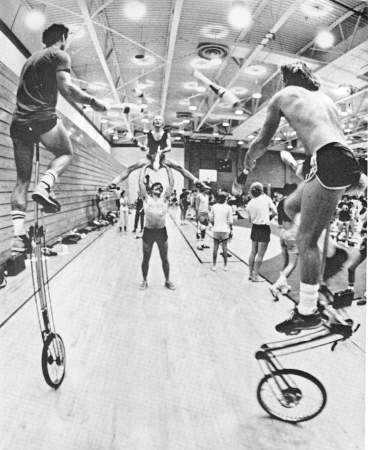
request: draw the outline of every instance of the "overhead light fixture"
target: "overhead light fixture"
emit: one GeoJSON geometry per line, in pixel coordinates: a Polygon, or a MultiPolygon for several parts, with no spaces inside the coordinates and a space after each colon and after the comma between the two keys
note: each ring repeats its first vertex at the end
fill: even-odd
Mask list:
{"type": "Polygon", "coordinates": [[[192,99],[189,99],[189,104],[188,109],[192,111],[193,111],[197,110],[197,106],[193,103],[192,99]]]}
{"type": "Polygon", "coordinates": [[[198,85],[197,89],[196,87],[197,92],[204,92],[208,89],[206,87],[202,85],[198,85]]]}
{"type": "Polygon", "coordinates": [[[184,119],[183,122],[185,124],[189,124],[190,123],[190,119],[184,119]]]}
{"type": "Polygon", "coordinates": [[[137,84],[137,87],[141,90],[145,89],[147,87],[147,83],[146,76],[144,75],[140,77],[137,84]]]}
{"type": "Polygon", "coordinates": [[[341,105],[340,103],[340,112],[341,116],[346,116],[350,113],[347,112],[347,107],[346,103],[342,103],[341,105]]]}
{"type": "Polygon", "coordinates": [[[141,105],[142,109],[147,109],[148,105],[146,99],[142,98],[141,101],[141,105]]]}
{"type": "Polygon", "coordinates": [[[224,120],[222,123],[222,126],[226,127],[230,126],[230,124],[228,120],[224,120]]]}
{"type": "Polygon", "coordinates": [[[178,141],[182,139],[181,138],[180,136],[176,136],[174,139],[178,141]]]}
{"type": "Polygon", "coordinates": [[[38,9],[34,9],[31,11],[27,12],[27,13],[24,20],[26,26],[30,29],[36,31],[41,29],[45,26],[46,18],[43,12],[38,9]]]}
{"type": "Polygon", "coordinates": [[[315,39],[315,42],[320,48],[325,49],[332,47],[334,43],[335,39],[333,35],[330,31],[326,30],[321,30],[317,35],[315,39]]]}
{"type": "Polygon", "coordinates": [[[146,117],[145,116],[142,120],[143,123],[148,123],[149,121],[150,120],[146,117]]]}
{"type": "Polygon", "coordinates": [[[293,149],[293,146],[290,144],[288,144],[287,147],[287,149],[293,149]]]}
{"type": "Polygon", "coordinates": [[[149,131],[149,130],[146,125],[145,125],[143,129],[143,133],[147,134],[149,131]]]}
{"type": "Polygon", "coordinates": [[[240,145],[244,144],[244,141],[243,140],[239,140],[238,143],[238,145],[240,145]]]}
{"type": "Polygon", "coordinates": [[[215,136],[218,136],[219,134],[217,125],[215,125],[214,127],[213,125],[213,130],[212,134],[215,136]]]}
{"type": "Polygon", "coordinates": [[[244,113],[242,109],[237,109],[236,111],[235,109],[235,114],[240,115],[242,115],[244,113]]]}
{"type": "Polygon", "coordinates": [[[99,122],[103,123],[107,123],[108,121],[109,120],[105,118],[101,118],[101,121],[99,122]]]}
{"type": "Polygon", "coordinates": [[[252,134],[248,135],[249,140],[250,139],[252,139],[256,136],[253,134],[252,134]]]}
{"type": "Polygon", "coordinates": [[[106,132],[106,134],[113,134],[114,133],[114,129],[107,129],[106,132]]]}
{"type": "Polygon", "coordinates": [[[247,29],[251,24],[252,20],[250,12],[243,1],[236,1],[233,2],[228,16],[228,20],[230,24],[235,28],[242,29],[247,29]]]}
{"type": "Polygon", "coordinates": [[[277,136],[276,138],[275,136],[275,141],[280,141],[281,139],[281,137],[277,136]]]}
{"type": "Polygon", "coordinates": [[[132,0],[127,3],[124,8],[125,15],[130,19],[134,21],[137,21],[143,18],[146,12],[146,7],[144,3],[140,1],[136,0],[132,0]]]}
{"type": "Polygon", "coordinates": [[[117,129],[115,129],[114,134],[112,138],[114,140],[118,140],[119,138],[117,129]]]}

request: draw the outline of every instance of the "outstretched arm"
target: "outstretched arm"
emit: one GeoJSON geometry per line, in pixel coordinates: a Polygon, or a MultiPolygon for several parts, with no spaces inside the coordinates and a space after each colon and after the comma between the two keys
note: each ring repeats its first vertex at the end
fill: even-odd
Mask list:
{"type": "Polygon", "coordinates": [[[161,153],[163,153],[170,152],[172,148],[171,145],[171,137],[169,133],[167,135],[166,146],[162,151],[161,149],[161,153]]]}
{"type": "Polygon", "coordinates": [[[281,118],[281,111],[278,104],[278,98],[277,93],[271,100],[268,106],[266,119],[264,124],[258,136],[253,140],[245,157],[244,164],[244,169],[248,171],[252,169],[255,164],[255,160],[257,159],[265,153],[269,144],[279,125],[281,118]]]}
{"type": "Polygon", "coordinates": [[[147,164],[143,166],[140,172],[139,179],[138,183],[139,185],[140,194],[143,200],[145,200],[147,198],[148,194],[146,189],[146,185],[144,183],[145,177],[145,173],[149,163],[147,163],[147,164]]]}
{"type": "Polygon", "coordinates": [[[169,167],[165,164],[163,164],[163,168],[164,166],[167,172],[168,178],[169,183],[165,191],[164,196],[168,201],[170,198],[173,190],[174,184],[174,179],[172,171],[170,167],[169,167]]]}
{"type": "Polygon", "coordinates": [[[72,82],[71,77],[69,72],[63,71],[57,71],[56,73],[57,83],[58,89],[63,96],[68,100],[78,103],[83,103],[88,104],[96,111],[103,112],[107,109],[104,103],[100,101],[88,94],[83,91],[76,85],[72,82]]]}

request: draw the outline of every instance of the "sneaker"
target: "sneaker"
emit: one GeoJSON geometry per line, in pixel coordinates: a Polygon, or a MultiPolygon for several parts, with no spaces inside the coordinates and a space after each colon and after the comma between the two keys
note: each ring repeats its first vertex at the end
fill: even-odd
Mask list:
{"type": "Polygon", "coordinates": [[[41,253],[45,256],[56,256],[59,254],[50,248],[48,247],[44,247],[42,248],[41,249],[41,253]]]}
{"type": "Polygon", "coordinates": [[[212,266],[211,269],[211,270],[215,272],[217,270],[216,266],[212,266]]]}
{"type": "Polygon", "coordinates": [[[322,323],[320,312],[317,309],[312,315],[304,315],[300,314],[296,307],[295,308],[289,318],[282,322],[278,324],[275,328],[277,332],[288,334],[286,335],[294,334],[298,334],[301,330],[318,328],[322,323]]]}
{"type": "Polygon", "coordinates": [[[21,235],[17,236],[14,236],[12,242],[11,249],[11,253],[13,254],[26,253],[31,253],[32,251],[32,247],[31,240],[25,235],[21,235]]]}
{"type": "Polygon", "coordinates": [[[122,231],[122,227],[120,225],[119,230],[121,233],[122,231]]]}
{"type": "Polygon", "coordinates": [[[228,266],[224,266],[223,269],[224,271],[228,271],[228,266]]]}
{"type": "Polygon", "coordinates": [[[171,281],[167,281],[166,283],[165,281],[165,287],[171,290],[175,290],[176,289],[172,282],[171,281]]]}
{"type": "Polygon", "coordinates": [[[136,229],[132,229],[134,230],[131,232],[136,233],[136,229]]]}
{"type": "Polygon", "coordinates": [[[144,280],[141,284],[139,288],[141,290],[146,290],[148,287],[148,285],[147,281],[144,280]]]}
{"type": "Polygon", "coordinates": [[[326,262],[324,271],[323,276],[323,281],[325,282],[333,277],[340,272],[343,266],[348,258],[348,254],[344,248],[337,246],[335,254],[330,258],[326,258],[326,262]]]}
{"type": "Polygon", "coordinates": [[[276,302],[277,301],[279,300],[279,296],[280,292],[277,286],[273,285],[272,284],[269,288],[270,291],[276,302]]]}
{"type": "Polygon", "coordinates": [[[61,208],[59,204],[52,193],[40,185],[37,185],[33,194],[32,195],[32,199],[36,202],[42,206],[44,213],[54,213],[59,212],[61,208]]]}
{"type": "Polygon", "coordinates": [[[199,245],[198,244],[197,249],[202,251],[203,250],[203,246],[199,245]]]}
{"type": "Polygon", "coordinates": [[[127,231],[127,227],[125,225],[124,227],[124,231],[126,232],[127,231]]]}

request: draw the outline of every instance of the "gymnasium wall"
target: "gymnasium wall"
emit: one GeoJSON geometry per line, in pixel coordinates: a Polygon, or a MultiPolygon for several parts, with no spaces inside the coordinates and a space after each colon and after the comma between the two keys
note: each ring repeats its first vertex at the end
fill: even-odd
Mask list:
{"type": "MultiPolygon", "coordinates": [[[[62,209],[60,213],[45,216],[48,243],[54,242],[58,237],[77,227],[81,227],[97,216],[97,209],[95,203],[95,198],[98,187],[106,186],[115,176],[123,170],[124,166],[115,161],[110,152],[110,145],[80,113],[75,107],[59,95],[58,114],[66,127],[72,141],[75,154],[71,164],[61,177],[56,186],[55,192],[62,209]]],[[[13,231],[11,217],[10,196],[16,180],[16,173],[11,139],[9,135],[10,118],[15,105],[15,97],[20,72],[26,58],[10,40],[0,31],[0,111],[0,162],[1,166],[0,177],[0,265],[10,254],[10,248],[13,231]]],[[[33,217],[33,203],[30,197],[34,188],[33,177],[28,196],[28,205],[26,219],[27,230],[32,223],[33,217]]],[[[40,159],[41,163],[40,172],[44,173],[52,155],[41,146],[40,159]]],[[[104,206],[108,209],[115,209],[115,196],[111,194],[108,200],[104,200],[104,206]]],[[[125,190],[129,189],[126,183],[125,190]]]]}
{"type": "MultiPolygon", "coordinates": [[[[241,172],[243,165],[244,157],[247,149],[240,147],[235,147],[225,148],[221,146],[207,143],[192,143],[186,146],[186,164],[188,169],[197,177],[199,173],[199,169],[216,169],[216,159],[232,159],[232,172],[217,172],[217,183],[210,183],[213,188],[226,188],[230,190],[235,177],[241,172]]],[[[255,181],[259,181],[266,186],[270,185],[272,189],[281,189],[286,182],[300,182],[293,171],[282,162],[278,151],[267,151],[262,157],[257,160],[256,166],[250,173],[247,183],[248,186],[255,181]]],[[[296,159],[305,157],[302,155],[294,155],[296,159]]]]}

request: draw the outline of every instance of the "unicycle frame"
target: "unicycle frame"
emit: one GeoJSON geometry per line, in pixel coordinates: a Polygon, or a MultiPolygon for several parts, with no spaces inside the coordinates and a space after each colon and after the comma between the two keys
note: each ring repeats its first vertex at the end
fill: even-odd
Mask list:
{"type": "MultiPolygon", "coordinates": [[[[46,261],[42,257],[42,247],[45,242],[45,229],[43,225],[43,213],[39,211],[39,205],[34,201],[34,227],[33,246],[37,284],[37,289],[35,289],[35,297],[40,328],[43,341],[46,341],[47,337],[52,333],[56,334],[54,321],[52,313],[50,293],[48,283],[49,285],[46,261]],[[41,218],[42,225],[40,225],[40,220],[41,218]]],[[[35,185],[37,185],[39,180],[39,169],[40,165],[39,156],[39,143],[35,143],[35,185]]]]}

